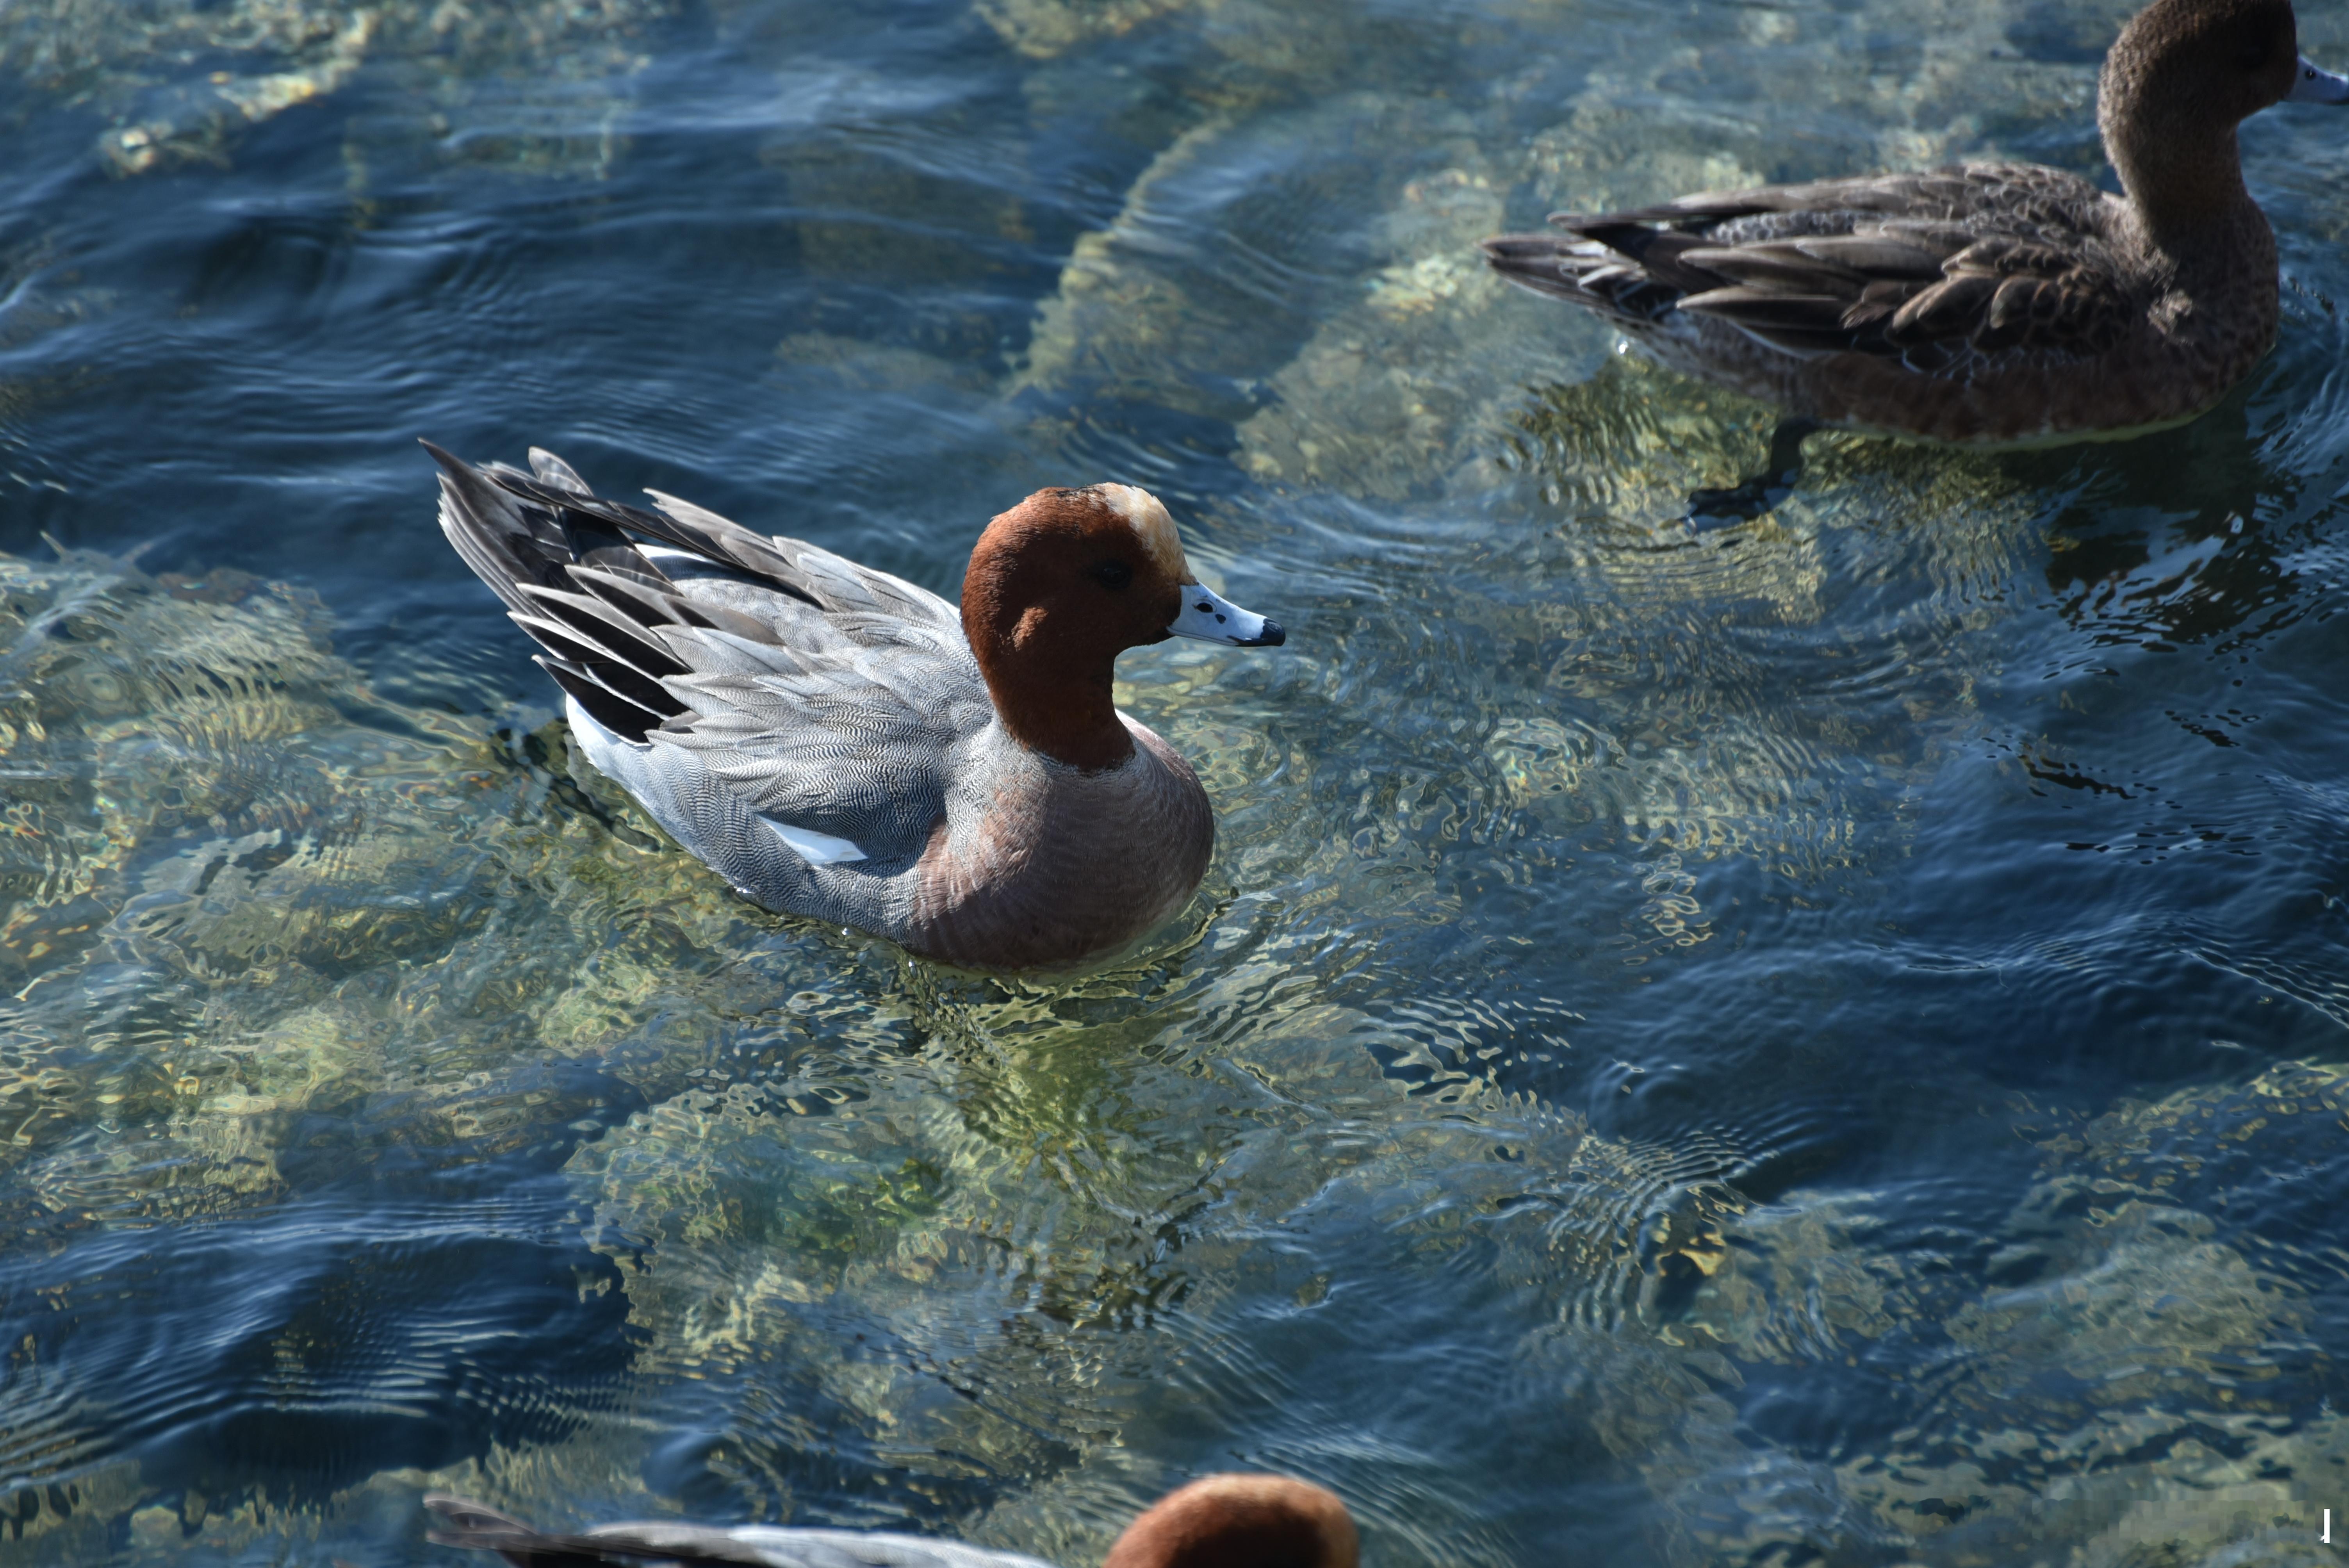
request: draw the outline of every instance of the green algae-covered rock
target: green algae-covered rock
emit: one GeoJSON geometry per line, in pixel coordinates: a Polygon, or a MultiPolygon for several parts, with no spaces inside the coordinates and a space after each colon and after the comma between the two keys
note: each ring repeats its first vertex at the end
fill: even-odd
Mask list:
{"type": "MultiPolygon", "coordinates": [[[[405,101],[423,110],[412,125],[367,127],[361,134],[448,138],[457,157],[539,169],[591,171],[610,154],[610,122],[625,101],[616,91],[606,109],[579,100],[578,83],[622,80],[644,63],[634,36],[645,22],[669,11],[667,0],[525,0],[516,5],[380,0],[350,6],[291,0],[232,0],[222,5],[184,1],[78,0],[0,10],[0,67],[49,99],[88,104],[114,121],[97,149],[111,170],[126,175],[232,159],[238,136],[250,126],[342,90],[366,67],[386,70],[406,88],[405,101]],[[474,95],[482,81],[495,82],[494,107],[474,95]]],[[[364,152],[352,160],[363,186],[364,152]]]]}

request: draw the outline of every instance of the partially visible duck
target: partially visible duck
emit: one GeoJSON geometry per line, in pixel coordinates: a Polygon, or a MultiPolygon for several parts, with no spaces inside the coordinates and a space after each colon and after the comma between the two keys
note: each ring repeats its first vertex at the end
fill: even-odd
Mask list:
{"type": "MultiPolygon", "coordinates": [[[[546,1534],[479,1503],[439,1493],[423,1501],[442,1523],[429,1538],[438,1544],[496,1551],[517,1568],[614,1568],[647,1560],[709,1568],[1047,1568],[1053,1566],[1032,1557],[911,1535],[770,1526],[709,1526],[667,1522],[612,1523],[575,1534],[546,1534]]],[[[1114,1543],[1102,1568],[1359,1568],[1358,1532],[1341,1501],[1323,1488],[1283,1476],[1226,1473],[1205,1478],[1172,1492],[1135,1519],[1114,1543]]]]}
{"type": "Polygon", "coordinates": [[[1190,898],[1214,849],[1214,813],[1194,771],[1164,739],[1112,706],[1112,664],[1120,651],[1180,635],[1239,646],[1281,645],[1281,626],[1228,603],[1196,582],[1166,509],[1146,491],[1119,484],[1039,491],[988,523],[967,567],[960,610],[926,590],[793,539],[766,536],[658,491],[654,511],[595,497],[568,464],[533,449],[533,471],[470,465],[426,443],[441,466],[440,523],[453,546],[545,652],[538,660],[564,690],[573,735],[592,765],[621,785],[678,842],[761,906],[866,931],[952,965],[1000,970],[1066,965],[1113,951],[1147,933],[1190,898]]]}
{"type": "Polygon", "coordinates": [[[2349,104],[2349,82],[2301,58],[2289,0],[2156,0],[2127,26],[2106,59],[2099,88],[2099,129],[2126,194],[2114,198],[2073,174],[2034,165],[1989,163],[1691,196],[1638,211],[1550,218],[1562,232],[1498,236],[1482,243],[1489,263],[1511,282],[1598,312],[1664,364],[1777,402],[1799,418],[1960,442],[1994,443],[2113,433],[2180,421],[2206,409],[2252,367],[2273,339],[2278,317],[2277,254],[2271,228],[2241,181],[2236,126],[2277,101],[2349,104]]]}

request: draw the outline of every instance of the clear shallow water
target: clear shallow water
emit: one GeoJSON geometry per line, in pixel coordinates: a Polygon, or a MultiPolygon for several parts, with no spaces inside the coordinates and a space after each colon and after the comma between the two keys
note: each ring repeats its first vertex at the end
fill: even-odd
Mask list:
{"type": "MultiPolygon", "coordinates": [[[[1694,538],[1674,521],[1691,487],[1732,482],[1763,455],[1768,414],[1616,356],[1605,333],[1484,279],[1470,242],[1547,210],[1995,150],[2092,170],[2094,63],[2125,6],[2060,4],[1372,5],[1244,0],[908,5],[126,6],[101,1],[0,15],[10,170],[0,180],[0,1561],[426,1562],[415,1496],[450,1486],[554,1520],[657,1512],[916,1527],[1091,1562],[1137,1502],[1201,1469],[1260,1464],[1333,1484],[1363,1519],[1373,1564],[2314,1563],[2319,1510],[2349,1510],[2349,1298],[2343,628],[2349,119],[2284,109],[2246,129],[2247,165],[2287,258],[2286,338],[2246,387],[2195,426],[2146,441],[1990,458],[1823,437],[1798,494],[1764,522],[1694,538]],[[1133,962],[1052,987],[980,981],[739,904],[570,758],[523,643],[437,535],[419,434],[481,459],[548,444],[609,490],[652,483],[951,591],[982,520],[1037,485],[1123,478],[1158,490],[1231,594],[1293,628],[1277,655],[1150,649],[1125,657],[1122,699],[1195,758],[1220,810],[1219,857],[1193,910],[1133,962]]],[[[2349,58],[2349,25],[2303,17],[2311,54],[2349,58]]]]}

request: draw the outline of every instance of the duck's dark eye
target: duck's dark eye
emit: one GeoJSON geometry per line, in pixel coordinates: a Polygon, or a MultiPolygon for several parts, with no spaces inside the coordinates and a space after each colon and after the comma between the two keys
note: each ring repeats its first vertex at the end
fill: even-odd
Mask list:
{"type": "Polygon", "coordinates": [[[1102,562],[1092,570],[1090,575],[1102,586],[1113,592],[1124,590],[1130,584],[1133,575],[1132,568],[1125,562],[1117,559],[1102,562]]]}

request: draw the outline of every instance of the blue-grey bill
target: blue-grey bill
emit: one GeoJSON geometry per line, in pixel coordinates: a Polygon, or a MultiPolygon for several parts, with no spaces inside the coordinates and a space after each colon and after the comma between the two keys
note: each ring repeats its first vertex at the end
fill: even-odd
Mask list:
{"type": "Polygon", "coordinates": [[[2349,104],[2349,77],[2322,70],[2303,56],[2298,62],[2294,86],[2287,96],[2287,101],[2339,105],[2349,104]]]}
{"type": "Polygon", "coordinates": [[[1171,634],[1236,646],[1280,646],[1285,641],[1285,632],[1278,623],[1237,606],[1197,583],[1183,584],[1182,608],[1166,628],[1171,634]]]}

